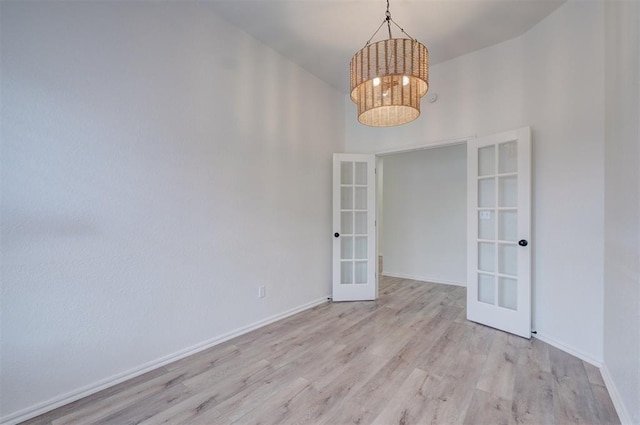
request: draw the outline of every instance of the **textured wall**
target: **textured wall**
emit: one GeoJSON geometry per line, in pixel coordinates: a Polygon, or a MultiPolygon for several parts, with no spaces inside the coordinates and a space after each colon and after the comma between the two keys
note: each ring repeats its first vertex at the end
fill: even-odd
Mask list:
{"type": "Polygon", "coordinates": [[[1,417],[58,400],[180,351],[257,322],[326,297],[331,291],[331,153],[344,150],[343,98],[338,92],[214,15],[204,2],[1,2],[2,78],[2,263],[1,417]],[[258,299],[258,285],[266,285],[266,298],[258,299]]]}

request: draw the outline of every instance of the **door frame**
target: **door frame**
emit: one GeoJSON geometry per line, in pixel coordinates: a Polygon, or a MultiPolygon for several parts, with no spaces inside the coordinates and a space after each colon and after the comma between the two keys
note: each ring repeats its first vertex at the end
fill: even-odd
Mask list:
{"type": "Polygon", "coordinates": [[[412,151],[427,150],[433,148],[435,148],[463,144],[467,143],[468,140],[477,138],[477,135],[470,135],[472,136],[463,137],[452,139],[448,139],[425,144],[415,145],[405,147],[401,147],[393,149],[384,150],[372,153],[377,157],[381,157],[394,154],[412,152],[412,151]]]}

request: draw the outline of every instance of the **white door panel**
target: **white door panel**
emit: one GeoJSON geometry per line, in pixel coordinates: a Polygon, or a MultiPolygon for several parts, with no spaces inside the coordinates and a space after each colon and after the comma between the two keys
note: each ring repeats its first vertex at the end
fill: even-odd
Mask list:
{"type": "Polygon", "coordinates": [[[364,154],[334,154],[333,167],[333,301],[375,300],[377,296],[376,265],[376,250],[375,213],[376,209],[375,156],[364,154]]]}
{"type": "Polygon", "coordinates": [[[531,284],[530,273],[531,251],[530,245],[531,173],[531,143],[529,127],[518,130],[470,140],[467,145],[468,171],[468,244],[467,319],[528,338],[531,334],[531,284]]]}

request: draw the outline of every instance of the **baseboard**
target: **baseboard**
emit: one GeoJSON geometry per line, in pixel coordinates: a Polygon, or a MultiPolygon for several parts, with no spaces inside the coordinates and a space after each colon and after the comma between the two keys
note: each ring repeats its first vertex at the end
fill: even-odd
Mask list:
{"type": "Polygon", "coordinates": [[[14,425],[30,419],[118,384],[141,375],[155,369],[207,349],[231,339],[316,306],[328,302],[329,295],[324,297],[254,323],[216,337],[147,363],[133,369],[97,382],[14,413],[0,419],[0,425],[14,425]]]}
{"type": "Polygon", "coordinates": [[[423,276],[419,276],[383,271],[382,275],[390,277],[408,279],[421,281],[441,284],[452,285],[466,287],[466,282],[460,282],[444,281],[423,276]]]}
{"type": "Polygon", "coordinates": [[[533,334],[534,337],[542,341],[578,358],[596,367],[601,368],[603,364],[602,360],[596,359],[572,347],[562,343],[539,332],[537,334],[533,334]]]}
{"type": "Polygon", "coordinates": [[[621,397],[619,392],[609,371],[605,364],[600,368],[601,374],[603,379],[617,413],[622,425],[632,425],[633,423],[631,417],[624,404],[621,397]]]}

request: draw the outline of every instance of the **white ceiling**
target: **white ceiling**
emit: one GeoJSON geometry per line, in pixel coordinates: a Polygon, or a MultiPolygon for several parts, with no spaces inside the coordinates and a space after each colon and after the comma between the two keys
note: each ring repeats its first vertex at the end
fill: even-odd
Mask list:
{"type": "MultiPolygon", "coordinates": [[[[341,91],[348,94],[350,59],[366,42],[384,20],[387,0],[211,0],[209,3],[220,16],[341,91]]],[[[426,45],[430,53],[430,64],[435,64],[521,35],[567,0],[390,0],[390,10],[393,20],[414,38],[426,45]]],[[[389,37],[385,25],[373,41],[389,37]]],[[[400,37],[402,33],[396,28],[392,28],[394,37],[400,37]]]]}

